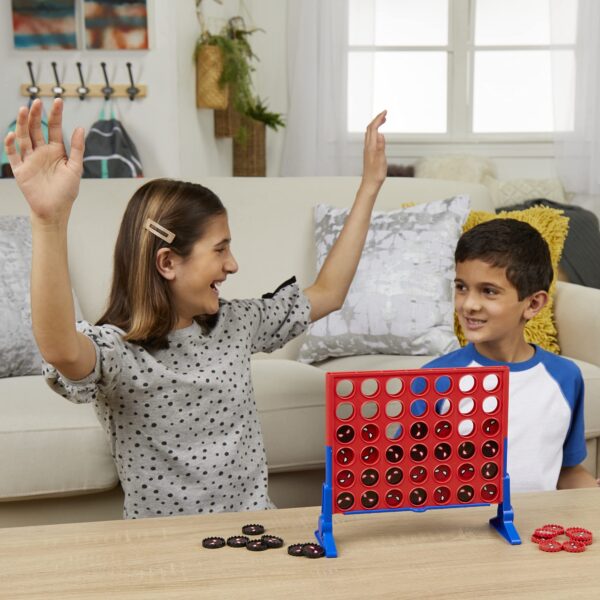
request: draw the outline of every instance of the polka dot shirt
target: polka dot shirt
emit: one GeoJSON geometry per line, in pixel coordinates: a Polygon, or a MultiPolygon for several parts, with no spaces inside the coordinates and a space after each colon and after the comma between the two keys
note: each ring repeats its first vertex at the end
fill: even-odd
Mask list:
{"type": "Polygon", "coordinates": [[[93,326],[83,321],[78,323],[78,329],[94,342],[97,358],[94,372],[81,381],[69,381],[50,365],[44,364],[44,374],[49,385],[62,396],[76,403],[94,402],[99,419],[107,434],[125,496],[124,517],[129,518],[265,509],[272,507],[267,492],[267,467],[260,425],[252,387],[250,361],[251,353],[273,351],[304,331],[309,324],[310,303],[292,278],[275,292],[260,299],[222,301],[216,326],[206,335],[197,323],[170,333],[168,349],[148,351],[138,345],[122,341],[122,330],[112,325],[93,326]]]}

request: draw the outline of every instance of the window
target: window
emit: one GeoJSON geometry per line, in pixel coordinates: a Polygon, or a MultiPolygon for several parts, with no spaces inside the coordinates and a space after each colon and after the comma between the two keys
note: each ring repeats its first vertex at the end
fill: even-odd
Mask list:
{"type": "Polygon", "coordinates": [[[577,0],[348,0],[348,43],[347,132],[360,132],[374,111],[384,106],[391,110],[384,131],[413,139],[475,141],[482,139],[540,139],[556,129],[572,129],[572,95],[574,72],[577,0]]]}

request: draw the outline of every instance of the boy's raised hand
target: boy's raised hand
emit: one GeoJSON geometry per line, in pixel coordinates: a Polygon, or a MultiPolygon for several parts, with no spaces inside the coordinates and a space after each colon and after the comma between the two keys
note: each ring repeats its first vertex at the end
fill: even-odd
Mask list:
{"type": "Polygon", "coordinates": [[[82,128],[76,128],[72,135],[70,155],[67,157],[62,135],[62,118],[63,104],[61,99],[54,100],[48,119],[48,144],[44,139],[41,126],[42,104],[40,100],[36,99],[29,110],[23,106],[19,111],[17,119],[16,132],[9,133],[5,139],[5,148],[14,176],[34,215],[40,219],[53,220],[67,215],[78,193],[83,166],[84,132],[82,128]]]}
{"type": "Polygon", "coordinates": [[[385,140],[384,135],[379,132],[379,127],[385,123],[386,119],[387,110],[384,110],[375,117],[367,127],[364,140],[363,163],[363,182],[375,186],[379,188],[385,179],[387,174],[387,162],[385,152],[385,140]]]}

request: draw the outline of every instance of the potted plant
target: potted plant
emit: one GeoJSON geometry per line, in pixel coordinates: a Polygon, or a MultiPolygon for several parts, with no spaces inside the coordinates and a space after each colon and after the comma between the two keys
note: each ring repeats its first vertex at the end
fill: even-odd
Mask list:
{"type": "Polygon", "coordinates": [[[264,175],[266,170],[265,127],[270,127],[275,130],[285,125],[281,114],[268,111],[265,102],[254,95],[251,75],[254,70],[252,62],[256,58],[247,38],[259,29],[247,29],[242,17],[232,17],[218,34],[211,33],[204,25],[197,42],[194,55],[197,68],[197,106],[201,108],[214,108],[215,137],[234,137],[234,175],[264,175]]]}

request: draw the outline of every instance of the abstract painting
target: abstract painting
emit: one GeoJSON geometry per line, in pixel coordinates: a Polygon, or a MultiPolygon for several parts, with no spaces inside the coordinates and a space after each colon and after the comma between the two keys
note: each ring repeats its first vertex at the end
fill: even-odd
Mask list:
{"type": "Polygon", "coordinates": [[[114,50],[121,49],[148,49],[147,15],[146,0],[85,0],[84,7],[86,49],[92,49],[114,50]]]}
{"type": "Polygon", "coordinates": [[[75,9],[75,0],[12,0],[12,8],[14,43],[15,48],[31,50],[44,49],[75,49],[77,45],[75,9]]]}

